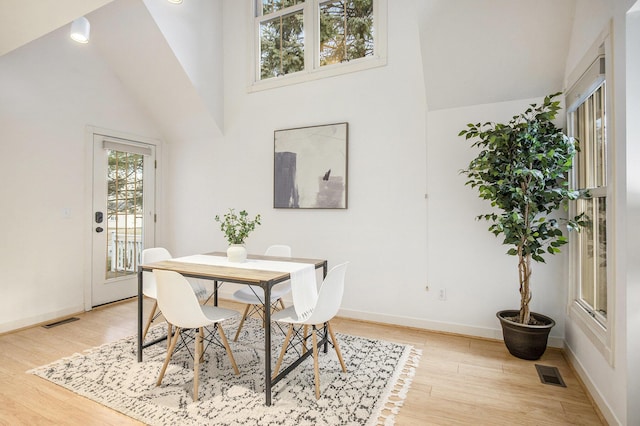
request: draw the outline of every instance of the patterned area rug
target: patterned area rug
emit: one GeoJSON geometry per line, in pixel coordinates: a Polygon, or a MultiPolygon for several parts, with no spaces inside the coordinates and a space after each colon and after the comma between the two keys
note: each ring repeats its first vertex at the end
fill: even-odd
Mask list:
{"type": "MultiPolygon", "coordinates": [[[[174,354],[161,386],[156,387],[155,383],[166,353],[166,344],[162,343],[145,349],[143,363],[136,362],[136,336],[116,341],[28,371],[74,392],[150,425],[292,425],[393,425],[394,418],[405,398],[421,354],[413,346],[341,334],[337,336],[348,373],[343,373],[333,348],[319,356],[320,368],[321,397],[316,401],[314,390],[313,359],[309,357],[273,388],[272,406],[264,406],[264,336],[260,321],[248,319],[237,342],[229,341],[240,373],[235,375],[224,349],[213,345],[207,348],[200,369],[199,401],[192,402],[193,364],[189,351],[193,351],[193,342],[174,354]]],[[[272,342],[274,364],[284,339],[284,334],[274,327],[272,342]]],[[[166,325],[157,325],[149,331],[148,339],[154,339],[166,332],[166,325]]],[[[232,339],[238,324],[231,320],[223,324],[227,338],[232,339]]]]}

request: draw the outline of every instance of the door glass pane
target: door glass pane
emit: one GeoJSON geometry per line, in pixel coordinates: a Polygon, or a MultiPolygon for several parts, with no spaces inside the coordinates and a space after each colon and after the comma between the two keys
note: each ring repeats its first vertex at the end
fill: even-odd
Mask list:
{"type": "Polygon", "coordinates": [[[266,79],[304,70],[304,42],[303,19],[303,10],[279,17],[266,21],[260,22],[260,79],[266,79]]]}
{"type": "Polygon", "coordinates": [[[348,0],[346,1],[332,1],[320,4],[320,66],[328,65],[374,55],[373,0],[348,0]]]}
{"type": "Polygon", "coordinates": [[[106,274],[107,279],[136,273],[140,255],[142,250],[143,216],[143,155],[113,150],[108,150],[107,189],[107,251],[106,274]]]}

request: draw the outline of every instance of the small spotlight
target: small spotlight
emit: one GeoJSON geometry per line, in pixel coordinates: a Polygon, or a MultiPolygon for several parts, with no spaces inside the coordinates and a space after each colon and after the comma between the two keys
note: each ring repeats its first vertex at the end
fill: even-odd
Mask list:
{"type": "Polygon", "coordinates": [[[72,22],[70,36],[73,40],[79,43],[88,43],[90,35],[90,23],[86,17],[80,17],[72,22]]]}

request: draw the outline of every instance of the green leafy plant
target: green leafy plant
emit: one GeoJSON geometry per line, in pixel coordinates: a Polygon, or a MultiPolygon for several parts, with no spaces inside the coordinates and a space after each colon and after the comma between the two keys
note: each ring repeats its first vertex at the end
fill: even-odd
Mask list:
{"type": "Polygon", "coordinates": [[[222,218],[218,215],[215,216],[215,221],[220,223],[220,228],[223,232],[229,244],[244,244],[244,243],[250,232],[254,230],[256,226],[261,224],[261,218],[260,214],[257,214],[254,219],[249,219],[248,214],[244,209],[237,214],[234,209],[229,209],[229,212],[225,214],[222,218]]]}
{"type": "MultiPolygon", "coordinates": [[[[480,198],[490,201],[491,206],[499,211],[477,216],[477,220],[486,220],[491,223],[488,230],[497,236],[503,235],[503,244],[513,246],[506,253],[518,257],[518,267],[521,302],[518,323],[532,324],[529,305],[532,297],[530,287],[531,261],[544,262],[544,255],[560,253],[560,247],[568,242],[561,228],[561,223],[551,215],[561,207],[567,208],[568,200],[578,199],[579,192],[569,189],[567,178],[577,149],[575,140],[564,134],[552,121],[560,110],[559,101],[553,100],[561,93],[556,93],[545,97],[541,105],[531,104],[525,112],[515,116],[506,124],[489,122],[482,124],[470,124],[458,134],[468,139],[474,139],[472,146],[481,150],[462,173],[470,179],[465,184],[478,190],[480,198]]],[[[576,230],[585,225],[582,214],[562,221],[569,230],[576,230]]]]}

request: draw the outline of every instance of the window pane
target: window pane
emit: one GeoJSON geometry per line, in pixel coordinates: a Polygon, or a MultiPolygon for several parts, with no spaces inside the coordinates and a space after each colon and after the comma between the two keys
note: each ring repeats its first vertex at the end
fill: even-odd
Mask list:
{"type": "Polygon", "coordinates": [[[580,150],[575,160],[577,177],[576,188],[581,189],[603,187],[607,185],[606,176],[607,171],[606,156],[605,107],[604,100],[604,82],[573,114],[574,125],[573,129],[574,135],[578,140],[580,150]]]}
{"type": "Polygon", "coordinates": [[[327,65],[374,55],[373,0],[346,0],[344,1],[330,1],[320,5],[320,65],[327,65]]]}
{"type": "Polygon", "coordinates": [[[595,247],[594,266],[596,279],[594,285],[595,299],[594,310],[606,317],[607,311],[607,261],[606,250],[607,246],[606,231],[606,197],[595,199],[595,212],[597,216],[597,225],[596,232],[597,238],[594,247],[595,247]]]}
{"type": "Polygon", "coordinates": [[[595,295],[594,297],[593,284],[594,279],[593,268],[594,250],[593,243],[594,239],[593,204],[592,199],[578,201],[579,209],[579,213],[585,212],[589,225],[580,231],[580,246],[581,258],[580,285],[581,289],[580,294],[582,301],[591,309],[594,305],[595,295]]]}
{"type": "Polygon", "coordinates": [[[594,105],[594,146],[595,186],[599,187],[606,186],[606,154],[605,121],[605,102],[604,84],[599,87],[593,95],[594,105]]]}
{"type": "Polygon", "coordinates": [[[305,0],[261,0],[262,6],[262,15],[266,15],[270,13],[276,12],[285,8],[299,4],[304,3],[305,0]]]}
{"type": "Polygon", "coordinates": [[[607,313],[607,281],[606,268],[607,264],[606,251],[606,197],[598,197],[598,198],[578,200],[579,213],[584,212],[588,222],[588,226],[580,231],[579,237],[580,265],[580,300],[590,310],[606,317],[607,313]]]}
{"type": "Polygon", "coordinates": [[[260,71],[261,79],[265,79],[300,71],[304,69],[304,43],[303,20],[303,12],[301,11],[295,13],[283,16],[267,21],[260,22],[260,36],[261,56],[260,71]]]}

